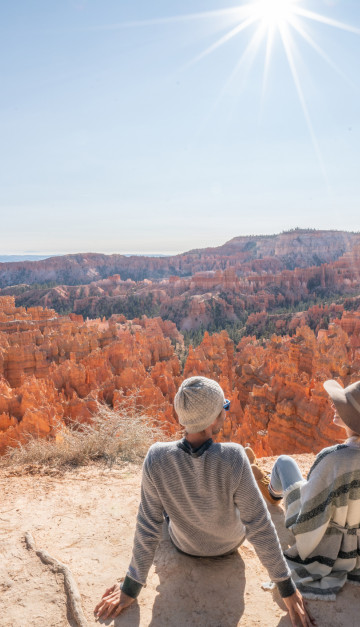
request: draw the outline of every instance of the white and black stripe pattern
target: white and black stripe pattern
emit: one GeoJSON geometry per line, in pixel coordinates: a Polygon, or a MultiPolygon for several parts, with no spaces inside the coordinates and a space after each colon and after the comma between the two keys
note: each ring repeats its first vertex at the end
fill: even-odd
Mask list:
{"type": "MultiPolygon", "coordinates": [[[[127,590],[131,592],[131,585],[144,584],[159,541],[165,511],[169,517],[169,533],[172,541],[181,551],[194,556],[220,556],[236,548],[246,537],[252,542],[261,561],[267,569],[272,580],[277,582],[282,596],[289,596],[295,589],[290,577],[290,573],[283,556],[276,532],[265,503],[256,483],[243,447],[230,443],[214,443],[211,439],[195,452],[185,440],[172,443],[157,443],[150,448],[144,462],[141,495],[131,563],[126,577],[127,590]]],[[[133,588],[134,596],[138,591],[133,588]]]]}
{"type": "Polygon", "coordinates": [[[344,445],[338,445],[323,450],[318,456],[308,475],[308,479],[291,486],[285,494],[286,525],[294,534],[296,543],[285,554],[296,584],[303,595],[309,598],[318,598],[332,600],[347,580],[360,584],[360,449],[344,445]]]}

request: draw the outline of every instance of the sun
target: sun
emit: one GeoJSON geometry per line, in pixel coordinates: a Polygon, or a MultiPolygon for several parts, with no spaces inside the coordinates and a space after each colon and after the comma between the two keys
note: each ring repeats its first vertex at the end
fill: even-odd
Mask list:
{"type": "Polygon", "coordinates": [[[265,28],[269,29],[277,27],[280,27],[293,19],[296,13],[296,5],[299,0],[258,0],[248,7],[249,16],[252,16],[255,20],[260,22],[265,28]]]}

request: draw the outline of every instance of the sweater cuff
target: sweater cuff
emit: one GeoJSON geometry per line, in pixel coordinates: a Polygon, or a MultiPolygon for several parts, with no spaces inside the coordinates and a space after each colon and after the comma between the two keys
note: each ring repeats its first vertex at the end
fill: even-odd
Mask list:
{"type": "Polygon", "coordinates": [[[278,588],[280,595],[282,598],[286,598],[290,596],[296,592],[296,587],[291,577],[283,581],[275,582],[278,588]]]}
{"type": "Polygon", "coordinates": [[[124,580],[120,587],[123,592],[128,596],[134,599],[138,597],[143,586],[142,584],[134,580],[130,577],[126,575],[124,580]]]}

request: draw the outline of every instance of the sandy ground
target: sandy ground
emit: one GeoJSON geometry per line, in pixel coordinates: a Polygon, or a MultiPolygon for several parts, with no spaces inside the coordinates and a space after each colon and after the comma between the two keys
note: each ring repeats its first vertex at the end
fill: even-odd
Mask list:
{"type": "MultiPolygon", "coordinates": [[[[184,627],[291,626],[278,592],[262,590],[261,584],[270,580],[251,546],[247,541],[235,555],[220,560],[187,558],[173,550],[165,529],[147,583],[136,603],[116,619],[96,622],[93,609],[105,590],[125,574],[130,558],[140,487],[140,470],[135,467],[128,466],[111,470],[94,467],[53,475],[0,472],[0,627],[52,627],[75,626],[68,610],[62,575],[56,574],[25,546],[24,535],[27,530],[31,532],[38,548],[44,549],[70,567],[80,592],[84,611],[89,627],[98,624],[135,627],[184,627]]],[[[320,627],[355,627],[358,623],[358,589],[348,584],[335,602],[309,602],[308,606],[320,627]]],[[[292,541],[283,526],[283,512],[281,507],[269,506],[284,548],[292,541]]],[[[311,455],[300,459],[304,469],[309,466],[311,455]]],[[[271,467],[271,458],[263,461],[265,467],[271,467]]]]}

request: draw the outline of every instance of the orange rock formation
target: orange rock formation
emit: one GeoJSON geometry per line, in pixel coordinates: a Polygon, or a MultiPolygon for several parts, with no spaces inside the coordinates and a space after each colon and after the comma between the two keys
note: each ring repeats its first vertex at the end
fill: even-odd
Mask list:
{"type": "Polygon", "coordinates": [[[127,320],[122,316],[113,316],[108,320],[92,320],[84,322],[81,316],[59,316],[52,310],[37,308],[16,308],[13,297],[1,297],[0,302],[0,452],[25,440],[29,432],[45,437],[52,437],[60,425],[91,420],[99,401],[120,410],[132,406],[146,409],[150,418],[161,422],[168,434],[175,434],[180,427],[173,409],[174,394],[183,378],[197,374],[218,380],[231,404],[221,438],[252,445],[258,455],[316,451],[342,438],[343,433],[332,424],[332,413],[322,382],[328,378],[335,378],[345,385],[360,378],[360,313],[346,311],[341,319],[329,324],[327,329],[317,328],[324,315],[323,308],[309,313],[314,331],[305,324],[306,316],[302,313],[292,336],[274,336],[269,340],[258,340],[254,337],[243,337],[236,348],[225,331],[211,336],[206,332],[202,342],[196,349],[190,347],[182,373],[179,355],[184,352],[183,338],[173,323],[160,318],[127,320]]]}
{"type": "Polygon", "coordinates": [[[53,435],[58,425],[74,421],[90,420],[96,408],[97,402],[105,402],[119,409],[125,398],[134,397],[135,406],[148,408],[149,415],[163,422],[168,432],[175,432],[179,427],[173,412],[172,403],[180,375],[180,366],[171,342],[183,340],[173,323],[159,319],[143,319],[130,324],[121,316],[108,321],[90,321],[85,324],[80,316],[59,316],[52,310],[16,308],[13,297],[2,297],[0,303],[0,452],[12,445],[25,440],[28,432],[44,437],[53,435]]]}

